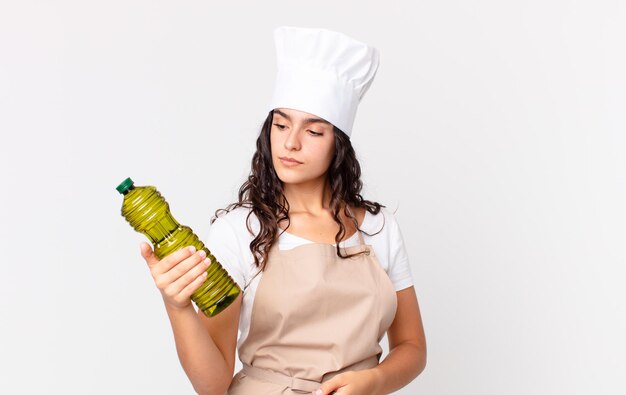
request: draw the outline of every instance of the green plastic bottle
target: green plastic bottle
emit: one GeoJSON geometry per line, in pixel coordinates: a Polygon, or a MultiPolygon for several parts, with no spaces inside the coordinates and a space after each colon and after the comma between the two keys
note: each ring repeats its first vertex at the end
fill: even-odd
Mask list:
{"type": "Polygon", "coordinates": [[[238,285],[205,246],[192,229],[177,222],[170,212],[169,205],[154,186],[135,186],[131,178],[127,178],[116,188],[119,193],[124,195],[121,213],[135,230],[147,236],[153,244],[155,255],[160,259],[179,249],[189,246],[194,246],[198,252],[202,248],[212,262],[207,269],[207,277],[201,286],[192,294],[191,298],[198,307],[206,316],[211,317],[221,312],[235,300],[241,291],[238,285]]]}

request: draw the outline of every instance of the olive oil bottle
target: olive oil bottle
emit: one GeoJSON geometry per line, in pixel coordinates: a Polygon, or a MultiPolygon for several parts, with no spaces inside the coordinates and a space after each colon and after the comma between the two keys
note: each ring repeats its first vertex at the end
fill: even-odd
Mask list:
{"type": "Polygon", "coordinates": [[[241,291],[238,285],[205,246],[192,229],[177,222],[170,212],[169,205],[163,197],[154,186],[135,186],[131,178],[127,178],[115,189],[124,196],[121,214],[135,230],[142,233],[148,237],[154,246],[154,253],[160,259],[184,247],[193,246],[198,250],[203,249],[212,263],[207,267],[207,277],[201,286],[192,294],[191,299],[206,316],[211,317],[217,315],[235,300],[241,291]]]}

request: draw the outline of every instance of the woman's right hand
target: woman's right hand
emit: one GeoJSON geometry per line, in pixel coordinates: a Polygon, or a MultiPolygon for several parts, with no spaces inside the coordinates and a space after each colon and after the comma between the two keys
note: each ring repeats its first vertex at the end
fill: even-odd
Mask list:
{"type": "Polygon", "coordinates": [[[140,247],[142,257],[146,260],[152,276],[157,287],[161,293],[165,303],[173,307],[182,309],[191,305],[191,296],[202,284],[206,278],[207,271],[210,261],[206,256],[206,252],[202,250],[196,252],[195,247],[185,247],[171,253],[162,259],[158,259],[151,247],[148,243],[143,242],[140,247]]]}

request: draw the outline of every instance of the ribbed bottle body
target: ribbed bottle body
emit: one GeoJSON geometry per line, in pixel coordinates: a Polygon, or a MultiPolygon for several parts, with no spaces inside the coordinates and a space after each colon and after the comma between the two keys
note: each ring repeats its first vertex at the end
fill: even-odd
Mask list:
{"type": "Polygon", "coordinates": [[[160,259],[184,247],[193,246],[198,250],[203,249],[212,263],[207,267],[207,276],[202,285],[192,294],[191,298],[207,317],[215,316],[222,311],[236,299],[240,292],[240,288],[195,233],[187,226],[181,225],[172,215],[168,204],[160,193],[152,186],[131,186],[123,191],[124,197],[121,213],[135,230],[147,236],[153,245],[155,254],[160,259]]]}

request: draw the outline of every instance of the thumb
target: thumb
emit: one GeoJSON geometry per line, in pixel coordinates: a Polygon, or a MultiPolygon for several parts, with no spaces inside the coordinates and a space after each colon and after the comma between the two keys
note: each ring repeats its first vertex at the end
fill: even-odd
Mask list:
{"type": "Polygon", "coordinates": [[[326,395],[334,393],[334,391],[338,390],[343,384],[341,375],[337,375],[331,379],[321,384],[320,389],[313,391],[313,395],[326,395]]]}
{"type": "Polygon", "coordinates": [[[148,243],[144,242],[143,241],[140,245],[140,249],[142,257],[144,258],[149,266],[151,266],[158,262],[158,260],[151,247],[148,243]]]}

